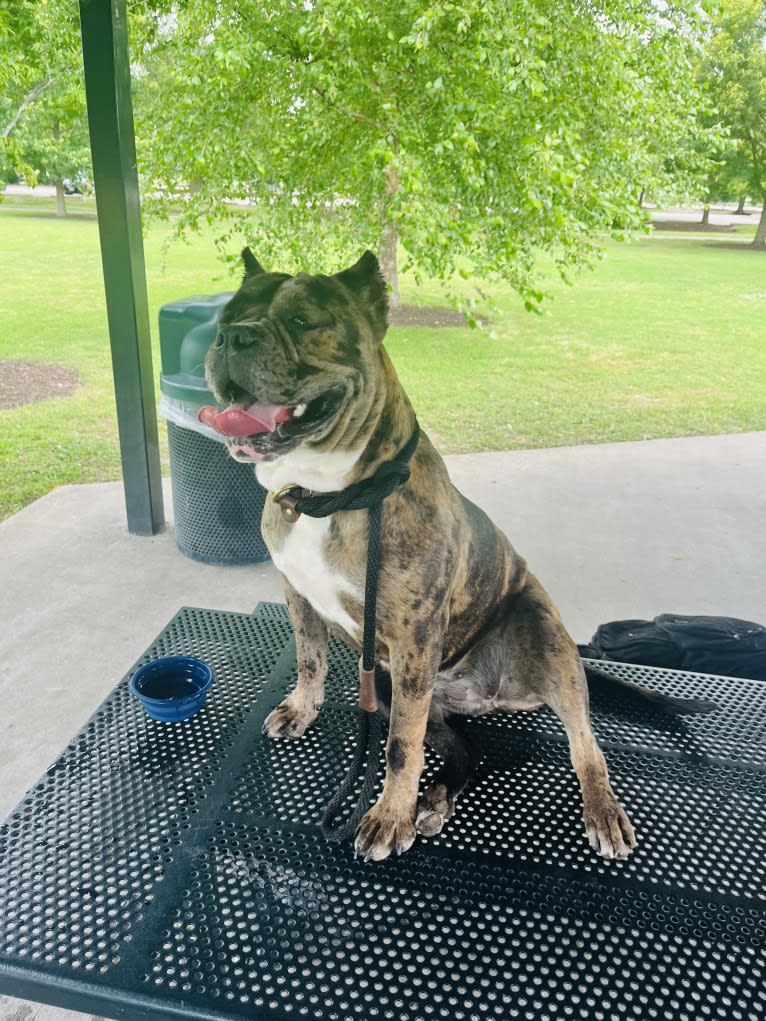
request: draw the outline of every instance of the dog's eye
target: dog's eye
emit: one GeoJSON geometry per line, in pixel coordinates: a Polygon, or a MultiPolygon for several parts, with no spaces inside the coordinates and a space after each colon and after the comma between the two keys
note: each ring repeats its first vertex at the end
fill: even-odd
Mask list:
{"type": "Polygon", "coordinates": [[[307,322],[303,318],[299,316],[295,316],[290,319],[291,323],[299,328],[307,328],[308,326],[307,322]]]}
{"type": "Polygon", "coordinates": [[[460,680],[464,678],[465,676],[465,672],[463,671],[458,671],[454,673],[453,678],[456,680],[460,680]]]}

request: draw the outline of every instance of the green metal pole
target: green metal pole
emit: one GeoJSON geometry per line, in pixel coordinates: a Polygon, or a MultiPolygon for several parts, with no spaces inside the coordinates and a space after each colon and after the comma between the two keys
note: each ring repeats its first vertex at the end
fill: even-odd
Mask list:
{"type": "Polygon", "coordinates": [[[81,31],[95,193],[96,197],[128,524],[129,532],[144,535],[156,534],[164,525],[164,517],[153,370],[131,96],[126,7],[125,0],[80,0],[81,31]]]}

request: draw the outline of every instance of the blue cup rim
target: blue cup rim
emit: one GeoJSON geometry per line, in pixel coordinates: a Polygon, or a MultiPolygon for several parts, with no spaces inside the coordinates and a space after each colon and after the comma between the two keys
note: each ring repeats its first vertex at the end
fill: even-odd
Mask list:
{"type": "Polygon", "coordinates": [[[213,669],[204,661],[196,657],[178,655],[158,657],[145,663],[135,671],[129,682],[130,693],[142,703],[155,707],[184,706],[204,698],[214,681],[213,669]],[[199,684],[197,691],[181,696],[166,698],[157,698],[144,694],[140,686],[142,681],[153,674],[166,670],[179,669],[182,665],[186,667],[199,684]]]}

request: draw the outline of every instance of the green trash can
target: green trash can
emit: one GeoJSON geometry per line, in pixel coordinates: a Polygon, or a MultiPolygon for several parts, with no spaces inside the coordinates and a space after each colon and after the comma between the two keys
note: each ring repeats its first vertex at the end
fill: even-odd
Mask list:
{"type": "Polygon", "coordinates": [[[229,456],[223,438],[197,419],[200,408],[217,402],[206,386],[204,375],[204,357],[216,334],[218,315],[233,294],[228,292],[207,296],[194,296],[164,305],[159,312],[161,360],[160,391],[160,413],[167,421],[170,469],[175,523],[175,539],[179,551],[192,559],[206,563],[239,565],[263,562],[270,557],[259,527],[267,491],[257,482],[252,466],[239,463],[229,456]]]}

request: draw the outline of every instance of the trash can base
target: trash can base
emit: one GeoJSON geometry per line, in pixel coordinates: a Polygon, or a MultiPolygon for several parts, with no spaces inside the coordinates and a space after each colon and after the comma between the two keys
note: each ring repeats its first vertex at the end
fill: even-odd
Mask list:
{"type": "Polygon", "coordinates": [[[228,454],[225,445],[168,421],[168,443],[175,522],[176,545],[182,554],[199,562],[222,565],[242,565],[262,563],[271,557],[261,534],[261,520],[267,492],[257,481],[253,467],[235,462],[228,454]]]}

